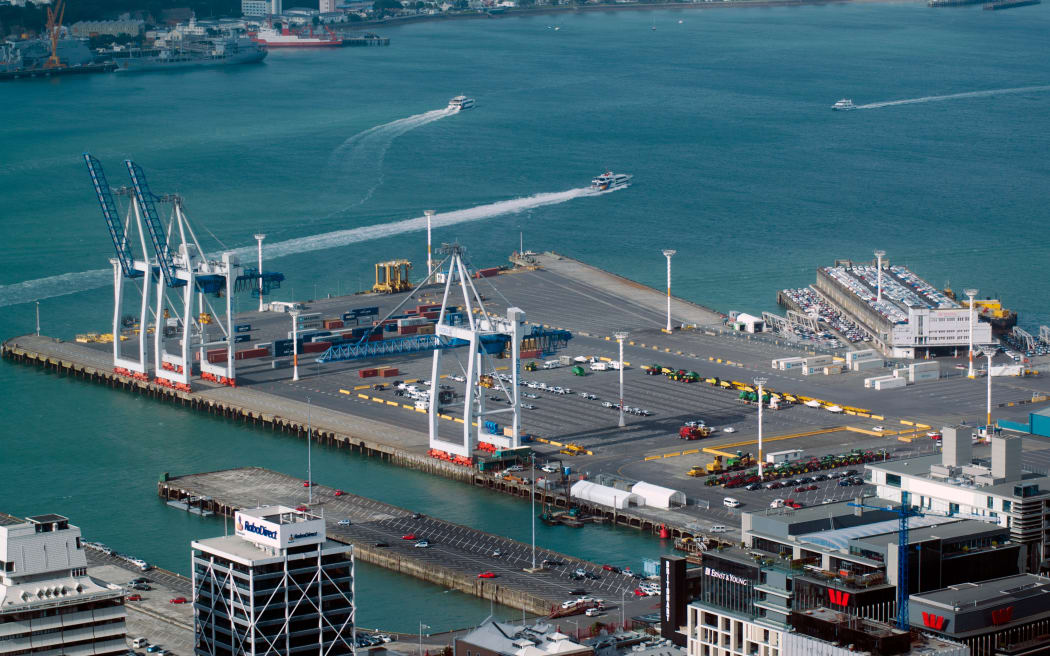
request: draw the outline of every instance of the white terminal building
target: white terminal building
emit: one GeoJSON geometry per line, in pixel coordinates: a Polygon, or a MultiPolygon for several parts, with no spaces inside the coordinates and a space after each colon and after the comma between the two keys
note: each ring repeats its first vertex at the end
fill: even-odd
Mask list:
{"type": "Polygon", "coordinates": [[[326,539],[325,519],[309,512],[282,506],[263,507],[235,512],[236,535],[193,541],[192,570],[195,617],[195,653],[199,656],[288,656],[312,654],[330,656],[354,653],[355,635],[354,565],[352,547],[326,539]]]}
{"type": "Polygon", "coordinates": [[[905,358],[918,358],[927,355],[954,355],[956,351],[965,352],[970,343],[972,319],[974,345],[993,343],[991,324],[971,315],[971,311],[902,265],[890,266],[884,258],[881,273],[877,264],[836,261],[835,266],[818,268],[815,289],[825,298],[872,336],[872,340],[887,356],[905,358]]]}
{"type": "Polygon", "coordinates": [[[0,515],[0,655],[31,654],[35,656],[76,656],[123,654],[127,652],[123,589],[87,576],[87,562],[79,528],[69,524],[68,518],[55,514],[46,514],[27,518],[23,521],[0,515]]]}

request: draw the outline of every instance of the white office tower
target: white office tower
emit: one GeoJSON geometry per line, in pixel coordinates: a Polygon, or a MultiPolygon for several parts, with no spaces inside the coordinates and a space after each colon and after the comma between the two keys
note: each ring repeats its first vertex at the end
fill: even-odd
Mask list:
{"type": "Polygon", "coordinates": [[[192,561],[195,619],[195,653],[199,656],[288,656],[305,655],[332,656],[354,653],[354,563],[350,546],[327,540],[323,517],[279,505],[235,512],[236,535],[192,542],[192,561]]]}
{"type": "Polygon", "coordinates": [[[20,520],[0,515],[0,655],[29,654],[36,656],[76,656],[122,654],[127,652],[123,590],[87,576],[87,560],[81,541],[80,528],[70,525],[67,518],[56,514],[47,514],[20,520]]]}

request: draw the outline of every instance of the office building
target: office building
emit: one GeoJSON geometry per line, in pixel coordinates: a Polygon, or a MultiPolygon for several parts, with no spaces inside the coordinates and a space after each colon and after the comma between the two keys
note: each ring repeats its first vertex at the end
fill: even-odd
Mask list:
{"type": "Polygon", "coordinates": [[[282,0],[241,0],[242,15],[246,17],[264,17],[269,15],[278,16],[282,14],[282,0]]]}
{"type": "Polygon", "coordinates": [[[21,520],[7,516],[0,516],[0,655],[78,656],[120,654],[127,652],[123,589],[100,581],[87,575],[87,562],[79,528],[69,524],[68,518],[55,514],[45,514],[21,520]]]}
{"type": "Polygon", "coordinates": [[[353,654],[354,648],[354,563],[350,547],[327,539],[323,517],[282,506],[266,506],[235,513],[236,535],[193,541],[192,567],[195,619],[195,653],[199,656],[276,656],[353,654]]]}
{"type": "Polygon", "coordinates": [[[965,427],[945,427],[942,431],[943,448],[941,454],[866,465],[879,497],[899,503],[903,493],[908,493],[910,505],[915,506],[928,517],[949,515],[962,518],[971,517],[995,524],[1008,530],[1012,541],[1026,547],[1026,572],[1037,573],[1047,569],[1050,551],[1046,535],[1050,525],[1050,477],[1023,469],[1021,459],[1023,438],[1019,436],[996,436],[991,438],[991,458],[979,459],[973,457],[971,435],[972,429],[965,427]]]}
{"type": "Polygon", "coordinates": [[[1032,642],[1041,642],[1044,647],[1050,646],[1050,578],[1029,574],[1023,574],[975,583],[963,583],[932,591],[910,596],[909,615],[911,626],[968,645],[974,656],[988,656],[1001,653],[1025,653],[1030,650],[1016,648],[1032,642]]]}

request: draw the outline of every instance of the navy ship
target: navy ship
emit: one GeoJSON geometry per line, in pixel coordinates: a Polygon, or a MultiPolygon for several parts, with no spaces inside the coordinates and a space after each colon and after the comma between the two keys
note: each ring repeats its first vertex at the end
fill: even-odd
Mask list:
{"type": "Polygon", "coordinates": [[[116,72],[137,72],[234,65],[260,62],[268,55],[267,50],[265,46],[246,38],[229,38],[188,42],[178,47],[168,47],[116,50],[105,53],[106,57],[116,64],[116,72]]]}

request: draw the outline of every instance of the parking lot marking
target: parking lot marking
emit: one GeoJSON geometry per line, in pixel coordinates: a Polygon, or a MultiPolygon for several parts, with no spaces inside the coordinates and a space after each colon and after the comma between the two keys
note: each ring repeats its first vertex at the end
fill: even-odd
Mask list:
{"type": "Polygon", "coordinates": [[[376,397],[371,397],[371,399],[374,403],[375,402],[382,404],[384,403],[384,400],[380,398],[376,397]]]}
{"type": "Polygon", "coordinates": [[[365,384],[363,385],[358,385],[354,387],[355,391],[363,389],[367,389],[371,387],[371,385],[365,384]]]}
{"type": "Polygon", "coordinates": [[[389,401],[389,400],[385,402],[386,404],[391,406],[398,407],[399,405],[399,403],[395,401],[389,401]]]}
{"type": "Polygon", "coordinates": [[[347,395],[351,394],[352,393],[348,390],[342,389],[338,389],[339,393],[347,395]]]}
{"type": "Polygon", "coordinates": [[[367,400],[369,399],[369,396],[365,394],[360,394],[360,392],[357,396],[362,399],[367,400]]]}

